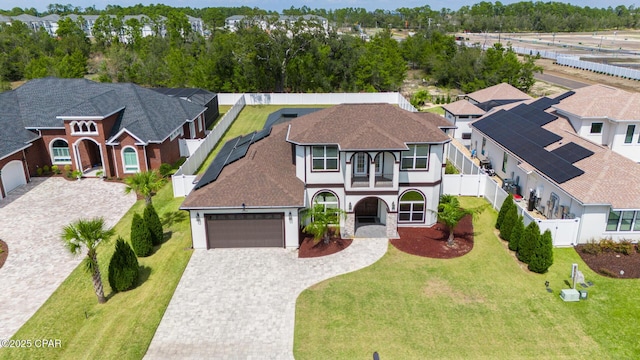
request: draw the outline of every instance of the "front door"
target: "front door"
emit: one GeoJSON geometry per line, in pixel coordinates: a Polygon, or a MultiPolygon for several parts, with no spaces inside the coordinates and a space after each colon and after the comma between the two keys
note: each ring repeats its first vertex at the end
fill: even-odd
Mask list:
{"type": "Polygon", "coordinates": [[[368,155],[365,153],[356,153],[355,157],[354,176],[367,176],[368,174],[368,155]]]}

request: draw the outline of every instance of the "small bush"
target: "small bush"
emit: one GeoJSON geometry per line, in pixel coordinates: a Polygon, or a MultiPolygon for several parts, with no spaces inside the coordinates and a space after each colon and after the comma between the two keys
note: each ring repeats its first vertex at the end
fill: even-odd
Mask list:
{"type": "Polygon", "coordinates": [[[145,257],[151,254],[153,247],[152,239],[151,234],[141,215],[135,212],[132,222],[131,229],[131,244],[133,249],[135,253],[138,257],[145,257]]]}
{"type": "Polygon", "coordinates": [[[634,248],[634,244],[630,243],[632,242],[628,240],[621,240],[618,244],[617,248],[617,252],[621,253],[625,255],[629,255],[633,252],[634,248]]]}
{"type": "Polygon", "coordinates": [[[73,172],[71,171],[66,171],[65,174],[66,177],[69,178],[73,178],[73,172]]]}
{"type": "Polygon", "coordinates": [[[518,220],[518,216],[516,206],[510,206],[507,211],[502,221],[500,228],[500,237],[506,241],[510,241],[510,236],[513,228],[518,220]]]}
{"type": "Polygon", "coordinates": [[[63,166],[65,173],[68,172],[72,171],[71,170],[71,166],[68,164],[67,164],[63,166]]]}
{"type": "Polygon", "coordinates": [[[43,172],[43,169],[38,167],[36,170],[36,174],[39,176],[42,176],[43,172]]]}
{"type": "Polygon", "coordinates": [[[114,253],[110,261],[108,271],[108,277],[109,283],[113,291],[116,292],[125,291],[130,289],[135,285],[138,278],[139,266],[137,258],[134,252],[128,244],[120,237],[119,237],[116,242],[114,253]]]}
{"type": "Polygon", "coordinates": [[[447,161],[446,163],[445,170],[445,174],[459,174],[459,172],[458,170],[451,162],[447,161]]]}
{"type": "Polygon", "coordinates": [[[171,165],[166,163],[162,163],[159,168],[159,172],[161,175],[161,176],[166,178],[166,177],[170,176],[173,170],[172,166],[171,165]]]}
{"type": "Polygon", "coordinates": [[[60,174],[59,166],[57,165],[52,165],[51,167],[51,171],[55,174],[60,174]]]}
{"type": "Polygon", "coordinates": [[[599,244],[603,252],[617,252],[618,244],[610,238],[606,238],[600,240],[599,244]]]}
{"type": "Polygon", "coordinates": [[[595,240],[591,240],[585,244],[581,249],[582,252],[587,254],[596,255],[600,254],[602,252],[602,248],[601,248],[599,243],[595,242],[595,240]]]}
{"type": "Polygon", "coordinates": [[[153,206],[153,204],[149,204],[144,208],[143,218],[151,234],[152,242],[154,246],[162,243],[163,239],[163,230],[161,221],[158,215],[153,206]]]}
{"type": "Polygon", "coordinates": [[[45,165],[42,167],[44,174],[48,174],[50,171],[50,167],[47,165],[45,165]]]}

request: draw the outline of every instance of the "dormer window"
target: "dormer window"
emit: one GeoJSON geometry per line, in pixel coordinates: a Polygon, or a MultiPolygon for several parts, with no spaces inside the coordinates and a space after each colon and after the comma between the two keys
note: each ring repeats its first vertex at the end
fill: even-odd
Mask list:
{"type": "Polygon", "coordinates": [[[71,130],[72,135],[98,135],[97,124],[93,121],[72,121],[70,124],[71,130]]]}

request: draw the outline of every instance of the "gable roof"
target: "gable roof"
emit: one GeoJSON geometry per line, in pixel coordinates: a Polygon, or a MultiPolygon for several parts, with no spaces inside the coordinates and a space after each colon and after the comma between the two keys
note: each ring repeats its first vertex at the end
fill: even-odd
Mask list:
{"type": "Polygon", "coordinates": [[[205,106],[213,99],[218,95],[203,89],[195,88],[153,88],[151,89],[157,92],[172,97],[176,97],[185,99],[199,105],[205,106]]]}
{"type": "Polygon", "coordinates": [[[530,96],[507,83],[502,83],[468,94],[467,93],[467,97],[474,100],[479,103],[482,103],[493,100],[521,100],[532,99],[530,96]]]}
{"type": "Polygon", "coordinates": [[[439,123],[443,118],[439,115],[428,113],[413,113],[399,108],[390,104],[342,104],[303,116],[292,121],[287,141],[297,144],[313,145],[318,144],[337,144],[342,151],[349,150],[407,150],[407,143],[445,143],[451,140],[431,119],[439,123]]]}
{"type": "Polygon", "coordinates": [[[640,120],[640,93],[633,93],[605,85],[598,84],[576,89],[574,90],[577,96],[572,96],[565,99],[553,107],[559,110],[585,118],[608,118],[612,120],[640,120]]]}
{"type": "Polygon", "coordinates": [[[291,145],[285,141],[289,124],[284,123],[273,126],[271,134],[262,140],[252,144],[248,151],[247,156],[224,167],[220,174],[213,184],[195,189],[188,195],[182,205],[181,209],[240,207],[244,204],[249,208],[254,207],[300,207],[304,206],[304,183],[296,177],[296,169],[291,156],[291,145]]]}
{"type": "Polygon", "coordinates": [[[459,100],[452,103],[446,104],[442,106],[447,111],[456,116],[461,115],[482,115],[486,112],[477,106],[466,100],[459,100]]]}
{"type": "Polygon", "coordinates": [[[146,142],[161,142],[186,121],[191,121],[206,109],[202,106],[179,98],[173,98],[133,84],[125,83],[98,83],[84,79],[62,79],[49,77],[30,81],[12,91],[13,98],[0,97],[1,107],[6,102],[14,102],[18,107],[14,120],[21,122],[24,128],[34,129],[51,128],[63,128],[63,117],[103,117],[122,110],[121,120],[113,127],[111,136],[125,128],[137,137],[146,142]]]}
{"type": "Polygon", "coordinates": [[[40,137],[32,132],[25,129],[21,122],[17,121],[19,113],[18,103],[13,92],[9,91],[0,94],[0,130],[0,159],[10,155],[28,146],[30,142],[35,140],[40,137]]]}

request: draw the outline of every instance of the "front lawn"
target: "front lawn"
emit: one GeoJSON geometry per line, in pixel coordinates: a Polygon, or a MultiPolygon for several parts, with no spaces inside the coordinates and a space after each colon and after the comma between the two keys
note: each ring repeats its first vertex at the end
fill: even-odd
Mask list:
{"type": "MultiPolygon", "coordinates": [[[[174,198],[170,183],[153,198],[153,203],[161,219],[169,219],[170,225],[164,225],[165,237],[170,232],[170,238],[159,247],[151,256],[139,259],[141,269],[139,283],[135,289],[113,295],[108,283],[108,263],[115,247],[115,238],[108,244],[101,244],[98,249],[99,260],[107,303],[99,306],[93,290],[91,279],[82,266],[77,267],[28,322],[14,335],[13,339],[31,339],[33,345],[35,339],[60,340],[61,348],[0,349],[0,359],[142,359],[148,347],[192,253],[188,219],[186,213],[178,210],[183,198],[174,198]]],[[[115,227],[116,231],[128,241],[133,212],[143,213],[144,199],[134,205],[115,227]]]]}
{"type": "MultiPolygon", "coordinates": [[[[380,261],[365,269],[325,281],[304,291],[297,300],[294,351],[296,359],[367,359],[376,350],[382,359],[479,359],[556,359],[560,358],[627,359],[640,357],[640,285],[640,280],[618,280],[599,276],[588,268],[573,249],[554,249],[555,262],[546,275],[530,273],[516,261],[503,243],[495,236],[493,225],[498,213],[487,208],[475,221],[475,243],[472,252],[460,258],[444,260],[419,257],[402,253],[390,245],[388,252],[380,261]],[[569,279],[572,263],[577,263],[588,281],[593,281],[595,285],[589,288],[589,299],[576,303],[565,303],[559,297],[559,291],[567,286],[563,281],[569,279]],[[547,293],[544,283],[549,280],[554,293],[547,293]]],[[[486,201],[476,198],[461,198],[461,205],[468,208],[480,205],[486,201]]]]}

